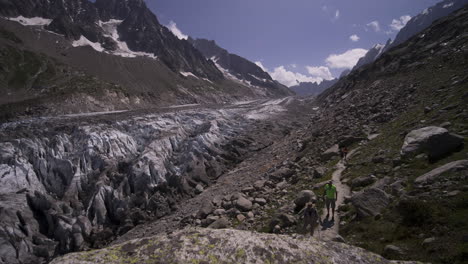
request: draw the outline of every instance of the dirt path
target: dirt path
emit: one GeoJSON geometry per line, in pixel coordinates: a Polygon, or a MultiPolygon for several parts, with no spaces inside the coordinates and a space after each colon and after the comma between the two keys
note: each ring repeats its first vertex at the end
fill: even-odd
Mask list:
{"type": "MultiPolygon", "coordinates": [[[[333,172],[332,177],[333,183],[336,187],[338,195],[338,198],[336,202],[335,214],[334,221],[331,221],[331,215],[332,213],[330,208],[330,215],[328,219],[326,218],[327,212],[326,208],[324,208],[321,216],[322,222],[321,228],[314,233],[314,237],[329,241],[337,237],[339,233],[340,216],[337,210],[340,205],[344,203],[344,197],[350,195],[350,188],[345,184],[341,182],[342,172],[346,169],[346,165],[344,161],[340,160],[335,166],[336,170],[333,172]]],[[[348,155],[348,159],[358,150],[354,148],[348,155]]]]}

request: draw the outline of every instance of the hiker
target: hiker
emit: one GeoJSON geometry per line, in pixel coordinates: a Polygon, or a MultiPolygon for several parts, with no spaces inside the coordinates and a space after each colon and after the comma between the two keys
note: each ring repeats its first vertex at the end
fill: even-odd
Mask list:
{"type": "Polygon", "coordinates": [[[307,203],[305,208],[302,210],[303,212],[302,216],[304,219],[303,231],[306,232],[308,226],[310,225],[310,232],[311,236],[313,236],[315,228],[316,228],[317,224],[321,222],[317,211],[315,207],[315,202],[310,202],[308,203],[307,203]]]}
{"type": "Polygon", "coordinates": [[[340,155],[342,160],[346,162],[347,160],[348,148],[347,150],[346,146],[344,146],[340,148],[340,155]]]}
{"type": "Polygon", "coordinates": [[[338,195],[338,193],[336,189],[336,186],[333,185],[333,181],[331,180],[325,185],[324,189],[325,188],[323,195],[323,196],[325,199],[325,203],[327,210],[326,220],[327,219],[328,219],[330,211],[330,206],[332,210],[332,222],[334,219],[334,217],[336,202],[338,195]]]}

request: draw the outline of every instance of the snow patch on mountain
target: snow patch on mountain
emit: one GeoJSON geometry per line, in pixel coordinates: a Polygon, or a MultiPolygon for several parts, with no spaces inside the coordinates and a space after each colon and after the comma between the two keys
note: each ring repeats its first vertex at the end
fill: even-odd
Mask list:
{"type": "Polygon", "coordinates": [[[443,4],[443,8],[448,8],[453,6],[454,4],[455,3],[451,2],[449,3],[448,3],[444,5],[443,4]]]}
{"type": "Polygon", "coordinates": [[[181,72],[179,73],[185,77],[191,76],[198,79],[198,77],[191,72],[181,72]]]}
{"type": "Polygon", "coordinates": [[[96,42],[92,42],[85,37],[83,36],[81,36],[79,40],[77,40],[73,41],[72,46],[75,47],[86,46],[90,46],[95,50],[99,52],[103,52],[104,50],[100,43],[96,42]]]}
{"type": "Polygon", "coordinates": [[[154,59],[158,58],[154,54],[142,52],[131,51],[126,42],[120,41],[120,36],[118,33],[117,28],[124,20],[111,19],[105,22],[99,20],[99,25],[105,32],[104,36],[108,37],[114,40],[117,44],[117,49],[110,53],[118,56],[132,58],[140,56],[144,56],[149,57],[154,59]]]}
{"type": "Polygon", "coordinates": [[[40,17],[36,17],[28,18],[21,16],[16,17],[6,18],[6,19],[11,21],[15,21],[25,26],[45,26],[49,25],[52,21],[52,19],[48,19],[40,17]]]}
{"type": "Polygon", "coordinates": [[[224,77],[233,81],[246,85],[250,87],[258,88],[260,87],[251,84],[251,82],[243,79],[239,79],[239,78],[232,74],[231,74],[229,70],[224,68],[220,65],[217,63],[218,59],[217,57],[213,57],[209,59],[215,64],[215,65],[218,69],[219,70],[223,73],[224,77]]]}

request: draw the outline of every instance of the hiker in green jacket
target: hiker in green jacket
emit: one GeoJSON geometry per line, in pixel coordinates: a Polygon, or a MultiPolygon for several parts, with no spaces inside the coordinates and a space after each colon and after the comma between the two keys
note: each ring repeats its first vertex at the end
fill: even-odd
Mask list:
{"type": "Polygon", "coordinates": [[[334,184],[333,186],[333,181],[331,180],[325,185],[324,189],[325,188],[323,196],[325,199],[325,203],[327,210],[326,220],[329,216],[330,206],[332,210],[332,222],[334,219],[334,217],[336,202],[338,195],[338,193],[334,184]]]}

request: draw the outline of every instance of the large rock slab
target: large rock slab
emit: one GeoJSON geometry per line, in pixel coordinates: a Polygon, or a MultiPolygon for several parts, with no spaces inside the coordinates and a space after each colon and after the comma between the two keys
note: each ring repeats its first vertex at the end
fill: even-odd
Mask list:
{"type": "Polygon", "coordinates": [[[352,204],[356,207],[358,216],[360,218],[366,217],[375,216],[380,213],[382,209],[389,205],[390,201],[390,196],[382,190],[377,188],[369,188],[352,196],[351,200],[352,204]]]}
{"type": "Polygon", "coordinates": [[[455,134],[450,133],[447,129],[440,127],[430,126],[412,131],[406,135],[401,151],[401,155],[405,157],[410,157],[422,153],[427,153],[430,159],[436,160],[457,150],[463,143],[463,137],[455,134]]]}
{"type": "Polygon", "coordinates": [[[325,161],[337,156],[340,156],[339,146],[340,145],[336,144],[334,145],[321,154],[320,159],[321,157],[321,160],[325,161]]]}
{"type": "Polygon", "coordinates": [[[460,160],[452,162],[451,162],[435,169],[423,175],[422,175],[415,179],[415,183],[420,184],[427,184],[431,183],[442,176],[447,173],[451,173],[464,170],[468,170],[468,160],[460,160]]]}
{"type": "Polygon", "coordinates": [[[383,264],[392,263],[417,263],[415,262],[404,262],[390,261],[380,256],[360,248],[337,242],[320,241],[315,238],[306,237],[294,238],[290,236],[250,232],[246,231],[226,229],[217,230],[213,229],[186,229],[167,235],[162,235],[134,240],[104,249],[94,251],[69,254],[55,259],[50,263],[55,264],[122,263],[220,263],[316,263],[349,264],[357,263],[364,264],[379,263],[383,264]]]}
{"type": "Polygon", "coordinates": [[[296,208],[302,208],[306,205],[305,204],[311,201],[316,200],[316,196],[314,192],[310,190],[302,190],[297,196],[297,197],[294,202],[296,206],[296,208]]]}

